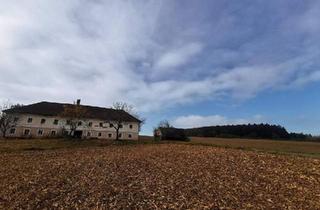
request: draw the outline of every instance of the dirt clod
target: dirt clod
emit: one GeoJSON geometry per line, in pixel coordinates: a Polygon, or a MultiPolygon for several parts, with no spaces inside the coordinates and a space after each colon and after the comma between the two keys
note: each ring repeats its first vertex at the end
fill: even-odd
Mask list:
{"type": "Polygon", "coordinates": [[[172,209],[320,209],[320,160],[316,159],[282,155],[277,155],[230,149],[200,146],[169,144],[156,145],[112,146],[101,148],[82,148],[70,150],[66,149],[51,151],[28,151],[12,153],[0,153],[0,209],[53,209],[81,209],[85,208],[94,209],[124,208],[129,209],[161,209],[165,208],[172,209]]]}

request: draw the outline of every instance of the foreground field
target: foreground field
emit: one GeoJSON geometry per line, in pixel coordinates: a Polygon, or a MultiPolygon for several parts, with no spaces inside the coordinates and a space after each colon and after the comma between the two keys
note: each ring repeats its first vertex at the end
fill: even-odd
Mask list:
{"type": "Polygon", "coordinates": [[[320,160],[295,156],[277,155],[247,151],[195,145],[175,144],[150,144],[146,145],[111,145],[104,147],[80,148],[38,151],[0,152],[0,209],[9,209],[20,208],[24,209],[61,208],[134,208],[151,209],[164,208],[187,209],[185,208],[202,209],[313,209],[320,209],[320,160]]]}
{"type": "Polygon", "coordinates": [[[230,138],[232,139],[224,138],[212,138],[196,137],[192,137],[190,144],[205,145],[223,147],[248,150],[252,150],[268,152],[284,154],[300,155],[320,158],[320,142],[314,142],[292,141],[266,140],[258,139],[244,139],[230,138]]]}

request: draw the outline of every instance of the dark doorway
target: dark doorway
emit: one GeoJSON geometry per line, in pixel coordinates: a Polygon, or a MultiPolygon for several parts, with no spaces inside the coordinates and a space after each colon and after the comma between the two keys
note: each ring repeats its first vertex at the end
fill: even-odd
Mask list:
{"type": "Polygon", "coordinates": [[[74,134],[74,138],[81,138],[82,136],[83,131],[75,131],[74,134]]]}

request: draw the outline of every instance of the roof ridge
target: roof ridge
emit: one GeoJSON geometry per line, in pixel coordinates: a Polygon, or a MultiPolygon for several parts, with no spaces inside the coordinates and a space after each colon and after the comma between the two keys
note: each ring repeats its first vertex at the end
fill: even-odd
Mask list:
{"type": "MultiPolygon", "coordinates": [[[[32,103],[34,104],[23,105],[26,106],[38,104],[45,103],[52,104],[67,105],[75,105],[77,104],[69,103],[62,103],[56,102],[44,101],[40,101],[42,102],[32,103]]],[[[87,107],[98,108],[112,110],[118,110],[110,107],[108,107],[96,106],[83,104],[80,104],[80,106],[87,107]]]]}

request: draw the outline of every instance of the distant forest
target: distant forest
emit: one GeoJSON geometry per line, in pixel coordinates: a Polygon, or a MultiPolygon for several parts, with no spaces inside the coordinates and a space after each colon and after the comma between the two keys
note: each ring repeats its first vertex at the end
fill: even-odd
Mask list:
{"type": "Polygon", "coordinates": [[[283,127],[279,125],[259,124],[244,124],[242,125],[234,125],[214,126],[186,129],[184,130],[186,136],[209,137],[235,138],[250,138],[273,139],[282,139],[301,140],[305,140],[313,137],[307,134],[299,133],[290,133],[283,127]]]}
{"type": "Polygon", "coordinates": [[[185,129],[174,128],[168,124],[168,125],[158,127],[161,129],[162,135],[162,139],[173,140],[186,140],[190,137],[209,137],[232,138],[241,138],[264,139],[288,140],[309,141],[320,141],[320,137],[314,137],[309,134],[297,133],[290,133],[283,127],[279,125],[259,124],[251,124],[235,125],[213,126],[185,129]]]}

